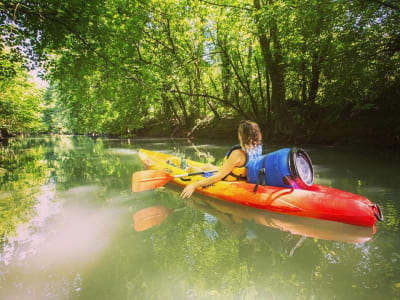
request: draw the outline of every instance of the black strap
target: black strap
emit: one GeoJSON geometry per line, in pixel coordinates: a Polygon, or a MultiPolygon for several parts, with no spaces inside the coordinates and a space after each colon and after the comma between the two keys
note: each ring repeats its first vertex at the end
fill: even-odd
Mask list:
{"type": "Polygon", "coordinates": [[[238,175],[237,175],[232,172],[231,172],[223,178],[221,179],[224,180],[230,176],[234,177],[238,181],[242,180],[246,180],[247,177],[245,176],[240,175],[242,174],[238,175]]]}
{"type": "Polygon", "coordinates": [[[258,187],[261,182],[261,185],[266,185],[265,175],[266,175],[265,167],[265,163],[266,159],[267,156],[265,154],[265,157],[263,159],[262,167],[259,171],[258,173],[257,180],[256,184],[253,190],[253,192],[257,192],[258,187]]]}
{"type": "Polygon", "coordinates": [[[242,149],[241,148],[240,144],[234,144],[236,145],[232,146],[230,150],[226,153],[225,157],[228,158],[233,151],[238,149],[242,149]]]}
{"type": "Polygon", "coordinates": [[[187,178],[179,177],[180,180],[185,182],[190,181],[191,181],[191,178],[187,178]]]}

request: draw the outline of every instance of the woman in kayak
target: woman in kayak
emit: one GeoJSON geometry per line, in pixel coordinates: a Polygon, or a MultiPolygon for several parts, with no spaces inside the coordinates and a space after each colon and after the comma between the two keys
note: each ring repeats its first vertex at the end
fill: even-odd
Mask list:
{"type": "Polygon", "coordinates": [[[226,156],[223,164],[215,174],[207,178],[190,184],[185,187],[180,196],[184,199],[190,197],[196,189],[207,186],[222,180],[226,180],[230,181],[237,180],[246,180],[246,168],[245,168],[247,161],[262,154],[262,135],[259,126],[254,122],[245,120],[240,122],[238,130],[238,137],[240,144],[231,148],[226,156]]]}

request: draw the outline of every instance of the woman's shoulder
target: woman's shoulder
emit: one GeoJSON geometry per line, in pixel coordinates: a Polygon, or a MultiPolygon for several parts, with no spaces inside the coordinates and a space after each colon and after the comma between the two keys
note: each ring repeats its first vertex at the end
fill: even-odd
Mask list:
{"type": "Polygon", "coordinates": [[[246,161],[246,155],[245,151],[240,148],[238,149],[233,150],[230,156],[231,159],[235,161],[235,163],[242,163],[245,159],[246,161]]]}
{"type": "Polygon", "coordinates": [[[232,151],[232,155],[236,154],[235,155],[245,154],[245,151],[241,148],[237,148],[232,151]]]}

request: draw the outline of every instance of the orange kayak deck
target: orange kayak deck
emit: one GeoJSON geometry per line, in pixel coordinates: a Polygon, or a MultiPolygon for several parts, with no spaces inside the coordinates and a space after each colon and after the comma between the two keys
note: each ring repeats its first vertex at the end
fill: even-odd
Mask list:
{"type": "MultiPolygon", "coordinates": [[[[276,212],[299,216],[339,222],[362,226],[372,226],[376,223],[376,219],[374,212],[374,204],[366,198],[355,194],[324,186],[315,184],[306,190],[301,189],[285,188],[269,186],[259,186],[257,192],[252,192],[255,185],[242,181],[231,182],[225,181],[220,181],[212,185],[195,191],[213,198],[271,211],[276,212]]],[[[166,171],[171,175],[186,174],[186,171],[167,163],[168,160],[178,166],[181,159],[175,156],[159,152],[150,151],[141,149],[138,153],[140,159],[148,169],[166,171]]],[[[204,178],[201,174],[184,178],[175,178],[171,181],[180,186],[185,186],[193,182],[201,180],[204,178]]],[[[186,161],[189,166],[194,166],[201,167],[203,163],[187,160],[186,161]]]]}

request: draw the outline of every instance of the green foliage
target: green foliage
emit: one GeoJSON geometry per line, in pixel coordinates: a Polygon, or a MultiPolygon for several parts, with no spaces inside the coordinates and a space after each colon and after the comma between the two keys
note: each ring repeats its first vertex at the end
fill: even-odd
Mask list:
{"type": "Polygon", "coordinates": [[[48,132],[57,133],[69,133],[68,126],[68,121],[65,113],[62,106],[59,102],[59,98],[57,96],[57,92],[54,86],[50,86],[45,92],[43,97],[44,99],[45,108],[43,116],[43,121],[47,126],[48,132]]]}
{"type": "MultiPolygon", "coordinates": [[[[395,1],[305,1],[289,0],[269,1],[229,0],[216,2],[208,1],[163,1],[155,0],[135,1],[79,0],[70,2],[40,1],[10,1],[2,4],[4,11],[0,16],[5,32],[4,38],[9,45],[20,45],[27,55],[45,67],[51,86],[52,107],[46,117],[50,130],[89,133],[129,134],[149,123],[175,130],[180,127],[188,131],[200,121],[212,118],[239,116],[257,121],[270,137],[298,134],[309,136],[321,132],[353,109],[371,110],[387,91],[399,85],[399,39],[400,9],[395,1]],[[55,111],[58,121],[49,117],[55,111]],[[326,119],[326,111],[333,112],[326,119]]],[[[14,72],[10,65],[4,64],[4,74],[14,72]]]]}
{"type": "Polygon", "coordinates": [[[17,74],[20,68],[21,63],[23,59],[21,55],[17,50],[13,48],[9,49],[6,51],[3,44],[1,44],[0,47],[1,52],[0,55],[0,82],[13,79],[17,74]]]}
{"type": "Polygon", "coordinates": [[[0,58],[1,69],[0,80],[0,128],[5,129],[9,132],[13,133],[24,132],[35,132],[44,129],[44,124],[40,121],[44,107],[42,103],[42,91],[36,88],[35,84],[29,81],[28,74],[23,65],[23,60],[18,51],[11,50],[9,51],[3,49],[0,58]]]}

